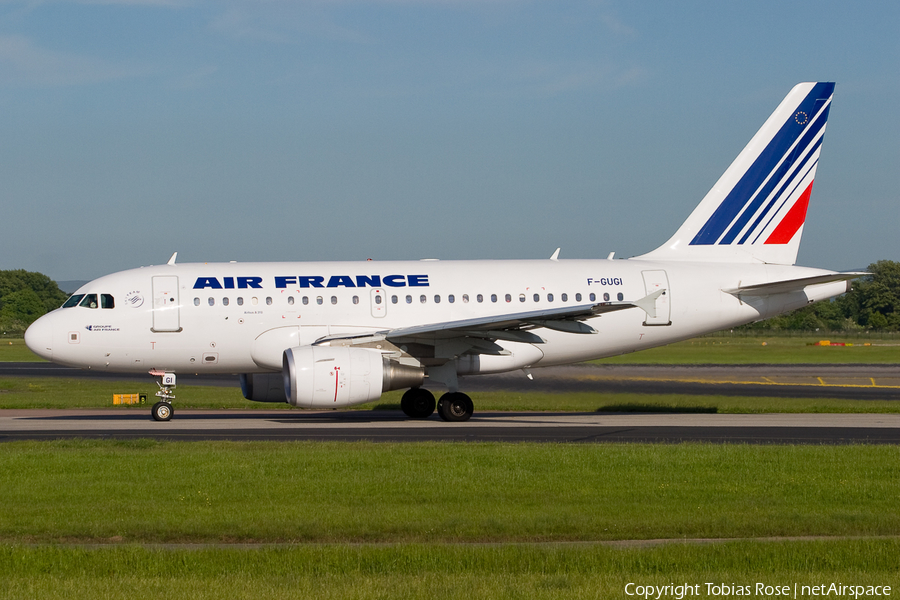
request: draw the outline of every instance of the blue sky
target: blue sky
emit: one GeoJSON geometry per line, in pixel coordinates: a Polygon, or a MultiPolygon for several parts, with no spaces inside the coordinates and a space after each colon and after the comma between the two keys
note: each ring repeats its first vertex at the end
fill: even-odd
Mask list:
{"type": "Polygon", "coordinates": [[[560,245],[562,258],[625,257],[649,251],[670,237],[795,82],[815,80],[838,82],[800,252],[800,264],[838,269],[860,268],[878,259],[900,260],[898,177],[900,166],[900,2],[529,2],[510,0],[261,1],[101,0],[0,3],[0,269],[39,270],[56,279],[89,279],[112,271],[164,262],[177,250],[180,261],[531,258],[547,257],[560,245]]]}

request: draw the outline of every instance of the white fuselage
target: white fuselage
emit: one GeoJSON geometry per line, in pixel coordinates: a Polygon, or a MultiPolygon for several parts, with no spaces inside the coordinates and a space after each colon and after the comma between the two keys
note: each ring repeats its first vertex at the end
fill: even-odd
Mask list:
{"type": "Polygon", "coordinates": [[[532,329],[545,343],[497,342],[509,351],[505,356],[484,357],[477,366],[460,358],[457,369],[460,375],[554,365],[606,357],[653,347],[765,318],[847,291],[844,281],[809,286],[800,291],[743,299],[725,290],[753,284],[816,276],[831,272],[810,268],[756,264],[626,260],[487,260],[483,261],[319,262],[174,264],[128,270],[96,279],[75,292],[89,299],[92,293],[105,301],[57,309],[34,324],[28,331],[28,344],[35,352],[56,363],[117,372],[248,373],[280,371],[283,351],[289,347],[310,345],[322,337],[372,332],[545,309],[643,298],[661,286],[667,292],[657,300],[655,316],[636,307],[587,319],[596,334],[570,333],[540,327],[532,329]]]}

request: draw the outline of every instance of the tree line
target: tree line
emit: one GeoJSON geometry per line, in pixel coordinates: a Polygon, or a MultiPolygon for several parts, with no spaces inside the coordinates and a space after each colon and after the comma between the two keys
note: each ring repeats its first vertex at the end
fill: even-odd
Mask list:
{"type": "MultiPolygon", "coordinates": [[[[880,331],[900,331],[900,271],[900,262],[882,260],[870,265],[866,270],[872,274],[855,281],[851,291],[833,300],[817,303],[777,317],[744,326],[746,330],[851,331],[875,330],[880,331]]],[[[42,315],[60,306],[67,296],[52,279],[40,273],[21,270],[0,270],[0,333],[21,335],[32,322],[42,315]]]]}
{"type": "Polygon", "coordinates": [[[40,273],[21,270],[0,270],[0,333],[21,335],[30,324],[45,313],[59,307],[67,299],[67,294],[60,290],[55,281],[40,273]]]}

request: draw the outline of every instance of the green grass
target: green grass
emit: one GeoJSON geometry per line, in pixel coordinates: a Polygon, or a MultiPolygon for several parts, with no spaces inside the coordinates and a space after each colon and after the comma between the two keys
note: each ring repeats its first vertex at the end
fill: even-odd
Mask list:
{"type": "Polygon", "coordinates": [[[897,586],[900,579],[899,449],[887,446],[784,446],[642,445],[283,443],[108,441],[6,442],[0,450],[0,597],[53,599],[100,598],[466,598],[626,598],[624,585],[700,584],[701,597],[707,597],[706,583],[737,585],[816,585],[832,583],[897,586]],[[737,540],[721,543],[678,543],[683,538],[760,538],[785,536],[830,536],[824,539],[737,540]],[[614,541],[667,538],[669,544],[621,545],[614,541]]]}
{"type": "Polygon", "coordinates": [[[11,339],[0,339],[0,362],[47,362],[27,348],[22,338],[15,338],[11,339]]]}
{"type": "MultiPolygon", "coordinates": [[[[815,398],[759,397],[744,396],[616,393],[618,394],[517,392],[493,391],[478,393],[475,399],[477,411],[632,412],[692,413],[900,413],[900,403],[889,401],[815,398]]],[[[11,377],[0,379],[0,409],[114,408],[125,411],[148,411],[151,404],[156,401],[154,394],[157,388],[149,376],[146,383],[120,382],[84,379],[11,377]],[[127,394],[142,393],[147,394],[147,405],[112,406],[112,394],[127,394]]],[[[176,390],[175,409],[296,410],[284,403],[258,403],[244,399],[238,387],[180,386],[176,390]]],[[[399,410],[401,391],[386,393],[377,403],[357,406],[355,410],[399,410]]]]}
{"type": "Polygon", "coordinates": [[[252,550],[220,548],[186,549],[152,549],[137,547],[92,548],[0,546],[0,596],[11,600],[35,598],[69,600],[76,598],[214,599],[381,598],[510,598],[537,599],[626,598],[625,585],[698,585],[702,597],[707,597],[707,583],[756,587],[756,583],[814,585],[835,582],[857,585],[891,585],[896,592],[900,543],[895,540],[824,541],[763,543],[741,542],[717,545],[676,545],[648,548],[581,547],[396,545],[388,546],[287,546],[252,550]]]}
{"type": "Polygon", "coordinates": [[[839,334],[823,334],[815,336],[797,337],[778,335],[752,337],[719,335],[702,337],[661,347],[595,361],[599,364],[841,364],[845,363],[864,364],[900,363],[900,342],[894,339],[873,337],[873,339],[841,338],[839,334]],[[853,346],[819,346],[811,345],[822,340],[851,343],[853,346]]]}
{"type": "Polygon", "coordinates": [[[519,542],[715,537],[900,535],[900,448],[889,446],[610,445],[383,443],[122,442],[120,441],[11,442],[0,445],[0,540],[15,542],[261,542],[352,543],[519,542]]]}

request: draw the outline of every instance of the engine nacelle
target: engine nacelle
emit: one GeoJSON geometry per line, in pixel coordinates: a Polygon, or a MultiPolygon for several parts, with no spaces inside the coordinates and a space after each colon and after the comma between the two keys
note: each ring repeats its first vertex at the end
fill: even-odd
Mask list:
{"type": "Polygon", "coordinates": [[[377,350],[364,348],[317,346],[302,346],[285,350],[283,357],[283,377],[284,393],[290,405],[303,408],[333,408],[350,406],[376,400],[383,392],[422,385],[424,379],[424,368],[400,364],[390,359],[377,350]]]}
{"type": "Polygon", "coordinates": [[[287,402],[284,386],[284,379],[282,373],[252,373],[248,374],[241,374],[240,378],[242,393],[246,399],[259,402],[287,402]]]}

